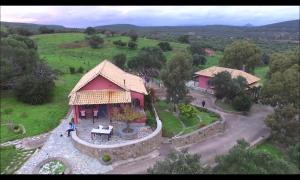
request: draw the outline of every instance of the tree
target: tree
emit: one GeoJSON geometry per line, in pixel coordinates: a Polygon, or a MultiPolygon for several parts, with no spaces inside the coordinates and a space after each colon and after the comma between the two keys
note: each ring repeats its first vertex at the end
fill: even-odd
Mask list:
{"type": "Polygon", "coordinates": [[[157,45],[161,48],[162,51],[171,51],[172,49],[172,48],[168,42],[161,42],[157,45]]]}
{"type": "Polygon", "coordinates": [[[174,111],[176,111],[176,105],[185,98],[188,92],[188,90],[186,86],[186,81],[190,79],[192,74],[192,62],[191,58],[185,55],[181,54],[177,54],[172,60],[167,63],[167,67],[161,73],[161,78],[164,84],[167,89],[167,100],[173,103],[174,105],[174,111]]]}
{"type": "Polygon", "coordinates": [[[261,59],[261,64],[264,65],[268,65],[270,61],[270,56],[268,54],[264,53],[263,52],[261,59]]]}
{"type": "Polygon", "coordinates": [[[133,41],[129,41],[128,44],[128,48],[131,49],[136,49],[137,48],[137,44],[133,41]]]}
{"type": "Polygon", "coordinates": [[[125,64],[126,60],[126,55],[122,53],[120,54],[118,54],[114,56],[112,60],[113,60],[113,63],[119,67],[119,68],[124,69],[125,64]]]}
{"type": "Polygon", "coordinates": [[[271,134],[275,142],[277,142],[284,145],[290,145],[295,144],[300,142],[299,139],[299,134],[300,130],[298,116],[297,118],[297,113],[300,111],[291,104],[288,105],[286,105],[281,108],[276,108],[274,113],[268,116],[265,120],[266,125],[271,129],[271,134]]]}
{"type": "Polygon", "coordinates": [[[103,38],[101,36],[97,35],[91,35],[93,36],[89,36],[85,38],[87,39],[89,43],[92,48],[97,48],[103,44],[104,42],[103,38]]]}
{"type": "Polygon", "coordinates": [[[236,41],[227,47],[225,49],[223,58],[220,61],[220,65],[222,66],[240,70],[245,69],[246,72],[253,73],[256,66],[258,66],[260,63],[261,56],[261,52],[259,48],[254,44],[243,40],[244,41],[236,41]]]}
{"type": "Polygon", "coordinates": [[[141,112],[137,111],[135,111],[132,107],[128,106],[127,106],[123,109],[123,113],[115,112],[112,115],[112,119],[120,121],[122,121],[126,122],[127,126],[126,127],[123,131],[129,133],[133,131],[130,127],[129,123],[135,121],[144,116],[141,112]]]}
{"type": "Polygon", "coordinates": [[[179,42],[188,44],[189,42],[189,35],[183,35],[179,37],[178,40],[179,42]]]}
{"type": "Polygon", "coordinates": [[[50,101],[55,84],[54,83],[55,76],[51,69],[45,64],[41,62],[39,62],[33,72],[18,79],[14,89],[15,97],[16,95],[17,99],[23,102],[28,103],[34,105],[38,104],[42,104],[50,101]]]}
{"type": "Polygon", "coordinates": [[[207,60],[206,60],[205,56],[197,54],[196,52],[194,55],[193,53],[193,65],[198,67],[200,65],[205,65],[207,60]]]}
{"type": "Polygon", "coordinates": [[[137,41],[138,37],[138,35],[136,31],[132,30],[128,33],[128,35],[131,39],[131,41],[135,41],[133,42],[137,41]]]}
{"type": "Polygon", "coordinates": [[[231,74],[227,71],[221,71],[223,72],[218,73],[212,78],[208,81],[208,83],[209,85],[214,87],[215,95],[217,99],[221,99],[226,98],[225,100],[232,101],[238,94],[243,93],[245,89],[247,86],[247,82],[245,78],[241,76],[232,79],[231,74]]]}
{"type": "Polygon", "coordinates": [[[1,52],[0,65],[1,74],[0,79],[1,85],[1,89],[13,88],[15,83],[18,78],[24,75],[32,72],[36,66],[37,61],[39,61],[39,57],[37,51],[37,47],[33,40],[27,37],[23,37],[18,35],[11,35],[5,38],[1,38],[1,44],[0,48],[1,52]]]}
{"type": "Polygon", "coordinates": [[[229,154],[216,157],[216,161],[217,165],[212,172],[222,174],[284,174],[297,173],[297,169],[291,164],[283,159],[276,158],[276,157],[266,152],[256,150],[249,148],[249,143],[242,139],[237,141],[237,144],[233,148],[229,150],[229,154]]]}
{"type": "Polygon", "coordinates": [[[273,106],[273,107],[277,107],[281,108],[288,104],[293,104],[296,108],[300,109],[300,95],[299,93],[300,89],[299,74],[300,70],[299,61],[299,50],[298,50],[284,54],[280,54],[276,53],[271,56],[270,71],[269,70],[270,78],[262,88],[262,100],[265,104],[269,104],[273,106]]]}
{"type": "Polygon", "coordinates": [[[42,34],[48,34],[56,32],[53,30],[55,29],[51,29],[46,26],[42,26],[39,28],[39,32],[42,34]]]}
{"type": "Polygon", "coordinates": [[[201,43],[199,42],[193,42],[190,44],[189,51],[192,53],[190,54],[194,54],[205,55],[205,49],[201,43]]]}
{"type": "Polygon", "coordinates": [[[218,73],[212,78],[208,81],[208,83],[209,85],[214,87],[214,89],[215,95],[217,99],[222,99],[228,95],[231,89],[231,74],[229,72],[225,71],[218,73]]]}
{"type": "Polygon", "coordinates": [[[233,105],[233,108],[239,111],[249,111],[251,107],[252,102],[251,101],[250,97],[244,93],[241,93],[239,94],[235,97],[234,97],[232,105],[233,105]]]}
{"type": "Polygon", "coordinates": [[[166,59],[163,53],[160,48],[154,47],[144,47],[138,52],[137,56],[133,57],[131,61],[129,61],[128,66],[130,68],[145,76],[146,78],[153,77],[157,77],[159,74],[159,72],[164,65],[166,61],[166,59]]]}
{"type": "Polygon", "coordinates": [[[92,27],[87,27],[85,31],[83,32],[89,35],[97,34],[96,33],[96,29],[92,27]]]}
{"type": "Polygon", "coordinates": [[[203,174],[208,172],[208,169],[204,168],[201,164],[200,162],[200,158],[201,156],[197,154],[191,154],[187,153],[187,149],[182,152],[172,150],[168,155],[167,158],[163,161],[158,161],[153,167],[148,169],[147,172],[151,174],[203,174]]]}

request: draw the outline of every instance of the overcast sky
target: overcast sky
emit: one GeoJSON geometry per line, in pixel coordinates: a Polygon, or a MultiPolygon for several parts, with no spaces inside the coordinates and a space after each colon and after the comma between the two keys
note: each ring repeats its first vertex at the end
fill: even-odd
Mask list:
{"type": "Polygon", "coordinates": [[[211,25],[215,24],[234,25],[244,25],[249,23],[253,25],[264,25],[283,21],[299,19],[299,6],[1,6],[1,21],[33,23],[42,24],[51,24],[62,25],[68,27],[82,27],[113,24],[131,24],[143,26],[162,26],[185,25],[211,25]]]}

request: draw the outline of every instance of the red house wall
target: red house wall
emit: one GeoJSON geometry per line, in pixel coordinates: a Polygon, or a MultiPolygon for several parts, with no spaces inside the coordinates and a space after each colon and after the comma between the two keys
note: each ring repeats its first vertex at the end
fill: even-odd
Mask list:
{"type": "Polygon", "coordinates": [[[205,88],[203,89],[209,88],[208,83],[208,79],[209,81],[210,77],[200,75],[199,77],[198,75],[199,87],[201,88],[205,88]]]}
{"type": "Polygon", "coordinates": [[[139,99],[140,103],[140,105],[143,109],[144,107],[144,94],[139,93],[137,92],[131,91],[131,97],[132,101],[134,99],[139,99]]]}
{"type": "Polygon", "coordinates": [[[85,90],[93,90],[110,89],[123,89],[112,82],[103,77],[99,75],[99,76],[94,79],[87,84],[78,91],[85,90]]]}

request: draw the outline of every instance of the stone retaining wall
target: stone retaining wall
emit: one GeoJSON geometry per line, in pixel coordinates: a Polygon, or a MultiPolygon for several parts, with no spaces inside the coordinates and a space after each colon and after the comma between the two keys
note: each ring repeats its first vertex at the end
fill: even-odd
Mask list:
{"type": "Polygon", "coordinates": [[[113,161],[125,160],[130,158],[134,158],[145,155],[155,150],[159,149],[161,143],[162,125],[161,121],[160,120],[157,115],[155,108],[154,110],[156,118],[157,126],[157,127],[154,132],[150,134],[150,135],[143,138],[130,141],[118,144],[108,145],[98,145],[89,143],[81,139],[77,136],[76,132],[71,132],[72,141],[74,146],[81,152],[95,158],[100,159],[104,153],[109,153],[113,161]]]}
{"type": "Polygon", "coordinates": [[[180,136],[176,136],[171,139],[171,143],[175,145],[177,147],[179,147],[195,143],[198,143],[203,141],[207,138],[215,135],[219,133],[224,132],[225,128],[225,120],[221,119],[209,125],[192,132],[191,133],[180,136]]]}

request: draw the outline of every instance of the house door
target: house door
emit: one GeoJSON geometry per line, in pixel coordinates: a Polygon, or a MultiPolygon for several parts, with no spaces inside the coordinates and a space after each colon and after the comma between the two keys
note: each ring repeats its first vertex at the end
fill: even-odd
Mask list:
{"type": "Polygon", "coordinates": [[[99,111],[99,117],[102,118],[102,117],[105,118],[107,117],[108,110],[108,106],[106,104],[102,104],[101,106],[100,104],[99,111]]]}

